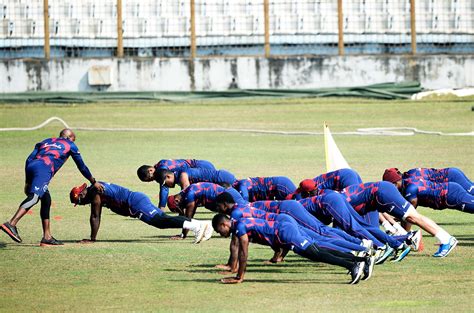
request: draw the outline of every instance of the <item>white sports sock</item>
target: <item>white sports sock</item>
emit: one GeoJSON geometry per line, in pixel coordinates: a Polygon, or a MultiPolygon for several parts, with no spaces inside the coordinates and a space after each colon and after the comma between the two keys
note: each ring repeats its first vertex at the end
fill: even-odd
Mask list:
{"type": "Polygon", "coordinates": [[[400,235],[406,235],[407,233],[407,232],[399,223],[395,223],[394,225],[393,223],[393,227],[396,229],[396,233],[400,235]]]}
{"type": "Polygon", "coordinates": [[[441,244],[448,244],[450,240],[451,235],[448,234],[445,230],[441,229],[435,234],[435,237],[439,240],[441,244]]]}
{"type": "Polygon", "coordinates": [[[183,226],[184,229],[188,229],[194,232],[195,232],[199,229],[201,225],[199,221],[194,219],[191,219],[191,221],[184,221],[183,226]]]}
{"type": "Polygon", "coordinates": [[[386,220],[382,222],[382,226],[383,226],[385,230],[392,234],[395,234],[396,232],[396,230],[391,224],[388,220],[386,220]]]}

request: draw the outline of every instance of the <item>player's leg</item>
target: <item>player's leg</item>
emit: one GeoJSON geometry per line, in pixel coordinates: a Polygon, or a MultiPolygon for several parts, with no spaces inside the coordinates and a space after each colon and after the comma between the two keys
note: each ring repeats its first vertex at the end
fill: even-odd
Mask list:
{"type": "Polygon", "coordinates": [[[311,214],[298,202],[294,200],[288,200],[282,202],[280,206],[280,213],[286,214],[292,217],[301,225],[319,234],[330,238],[334,238],[343,239],[350,242],[354,243],[358,245],[361,244],[361,240],[352,236],[348,234],[342,230],[326,226],[315,217],[311,214]]]}
{"type": "Polygon", "coordinates": [[[352,185],[357,185],[362,183],[362,180],[360,176],[355,170],[349,169],[343,169],[340,171],[341,179],[341,188],[345,188],[352,185]]]}
{"type": "Polygon", "coordinates": [[[276,187],[275,194],[275,200],[284,200],[288,197],[287,196],[295,192],[296,191],[296,187],[292,181],[289,178],[285,177],[275,177],[273,183],[274,183],[276,187]]]}
{"type": "Polygon", "coordinates": [[[226,188],[228,188],[232,186],[235,183],[236,179],[235,175],[226,170],[219,170],[217,176],[217,181],[216,183],[226,188]]]}
{"type": "Polygon", "coordinates": [[[51,201],[51,197],[49,191],[46,191],[41,198],[40,217],[41,217],[43,232],[43,236],[40,243],[40,246],[52,246],[63,245],[62,241],[57,240],[51,235],[50,224],[50,215],[51,201]]]}
{"type": "Polygon", "coordinates": [[[449,208],[453,208],[460,211],[473,214],[474,212],[474,196],[470,194],[459,184],[450,182],[448,185],[448,190],[447,197],[446,201],[449,208]]]}
{"type": "Polygon", "coordinates": [[[320,262],[338,266],[345,268],[350,271],[352,278],[351,283],[354,284],[358,282],[362,276],[367,258],[363,257],[357,257],[349,253],[340,252],[335,250],[331,250],[321,247],[308,235],[300,232],[297,226],[292,223],[286,223],[284,222],[277,225],[278,228],[279,238],[283,245],[288,246],[296,253],[301,256],[316,262],[320,262]]]}
{"type": "Polygon", "coordinates": [[[177,229],[187,229],[193,231],[195,235],[195,243],[198,243],[203,240],[208,240],[212,235],[212,225],[207,221],[200,221],[181,216],[170,216],[165,213],[154,205],[148,197],[144,194],[139,192],[135,192],[131,200],[132,203],[131,208],[132,214],[144,222],[152,226],[162,229],[168,229],[172,228],[177,229]]]}
{"type": "Polygon", "coordinates": [[[215,166],[210,162],[206,160],[194,160],[195,162],[195,167],[198,168],[202,168],[207,169],[216,170],[215,166]]]}
{"type": "Polygon", "coordinates": [[[300,233],[310,236],[313,240],[317,242],[318,246],[333,250],[350,253],[355,251],[356,252],[367,252],[371,249],[362,245],[362,241],[358,244],[347,241],[343,239],[333,238],[319,235],[319,234],[309,229],[299,225],[299,229],[300,233]]]}
{"type": "Polygon", "coordinates": [[[457,183],[462,186],[462,188],[468,192],[469,194],[474,195],[474,184],[460,169],[456,168],[449,168],[448,173],[448,181],[457,183]]]}
{"type": "Polygon", "coordinates": [[[334,224],[338,226],[347,233],[358,238],[371,240],[377,248],[385,245],[382,242],[361,225],[361,222],[365,224],[363,220],[344,198],[342,195],[335,193],[330,193],[322,196],[322,204],[324,208],[334,219],[334,224]],[[354,215],[350,214],[352,210],[356,214],[354,215]]]}

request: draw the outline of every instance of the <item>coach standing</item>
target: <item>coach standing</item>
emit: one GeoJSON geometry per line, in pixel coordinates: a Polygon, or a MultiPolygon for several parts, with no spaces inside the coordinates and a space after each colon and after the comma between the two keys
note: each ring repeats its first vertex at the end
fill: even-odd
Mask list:
{"type": "Polygon", "coordinates": [[[79,151],[74,142],[76,138],[74,132],[70,129],[63,129],[60,133],[58,138],[48,138],[36,144],[32,153],[28,156],[25,166],[25,171],[26,177],[24,190],[27,197],[20,205],[18,210],[11,219],[0,226],[1,229],[6,233],[15,241],[20,243],[22,240],[19,235],[16,226],[20,219],[36,204],[41,201],[40,215],[42,220],[43,236],[39,246],[63,245],[63,243],[52,237],[50,229],[50,217],[51,197],[47,186],[55,174],[60,169],[70,156],[72,157],[82,175],[92,183],[95,188],[101,192],[103,191],[103,186],[96,181],[83,161],[79,151]]]}

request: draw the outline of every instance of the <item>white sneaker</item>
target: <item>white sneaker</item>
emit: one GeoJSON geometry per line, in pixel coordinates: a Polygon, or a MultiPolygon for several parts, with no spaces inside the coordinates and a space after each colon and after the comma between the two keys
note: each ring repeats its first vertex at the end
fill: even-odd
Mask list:
{"type": "Polygon", "coordinates": [[[197,244],[201,242],[202,241],[208,227],[208,224],[204,223],[200,223],[200,224],[199,228],[194,231],[195,238],[194,243],[195,244],[197,244]]]}
{"type": "Polygon", "coordinates": [[[409,238],[408,236],[408,240],[412,249],[415,251],[418,251],[419,249],[422,238],[422,234],[421,230],[418,230],[414,232],[411,232],[409,238]]]}
{"type": "Polygon", "coordinates": [[[203,224],[207,224],[207,226],[203,237],[201,241],[205,241],[209,240],[212,236],[213,232],[212,221],[208,220],[210,221],[203,221],[203,224]]]}

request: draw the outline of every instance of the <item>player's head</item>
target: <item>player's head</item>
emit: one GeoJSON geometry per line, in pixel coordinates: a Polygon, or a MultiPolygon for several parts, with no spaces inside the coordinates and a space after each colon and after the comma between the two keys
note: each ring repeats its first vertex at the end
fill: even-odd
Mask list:
{"type": "Polygon", "coordinates": [[[179,194],[168,196],[167,203],[168,208],[171,212],[183,214],[182,201],[183,197],[182,197],[181,193],[177,193],[179,194]]]}
{"type": "Polygon", "coordinates": [[[229,237],[231,233],[231,224],[230,220],[225,214],[219,213],[214,216],[212,220],[212,225],[215,231],[225,238],[229,237]]]}
{"type": "Polygon", "coordinates": [[[88,190],[87,185],[85,182],[84,184],[72,188],[70,192],[70,200],[75,206],[78,205],[82,205],[89,204],[90,200],[88,196],[88,190]]]}
{"type": "Polygon", "coordinates": [[[392,183],[399,189],[401,188],[402,184],[402,175],[398,168],[389,168],[387,169],[386,169],[382,177],[383,181],[391,182],[392,183]]]}
{"type": "Polygon", "coordinates": [[[155,171],[156,171],[154,167],[149,165],[141,165],[137,170],[137,175],[141,181],[146,182],[150,182],[154,180],[155,171]]]}
{"type": "Polygon", "coordinates": [[[302,181],[301,181],[298,188],[296,189],[295,193],[300,193],[303,199],[304,198],[311,197],[317,195],[317,187],[315,182],[311,179],[306,179],[302,181]]]}
{"type": "Polygon", "coordinates": [[[164,185],[169,187],[172,188],[175,186],[175,180],[174,173],[171,171],[167,169],[159,169],[155,171],[155,179],[159,184],[163,186],[164,185]]]}
{"type": "Polygon", "coordinates": [[[216,207],[218,212],[221,213],[229,214],[235,204],[235,201],[230,193],[226,192],[223,192],[216,197],[216,207]]]}
{"type": "Polygon", "coordinates": [[[71,129],[67,128],[60,131],[59,137],[62,138],[68,139],[74,142],[76,138],[75,134],[71,129]]]}

